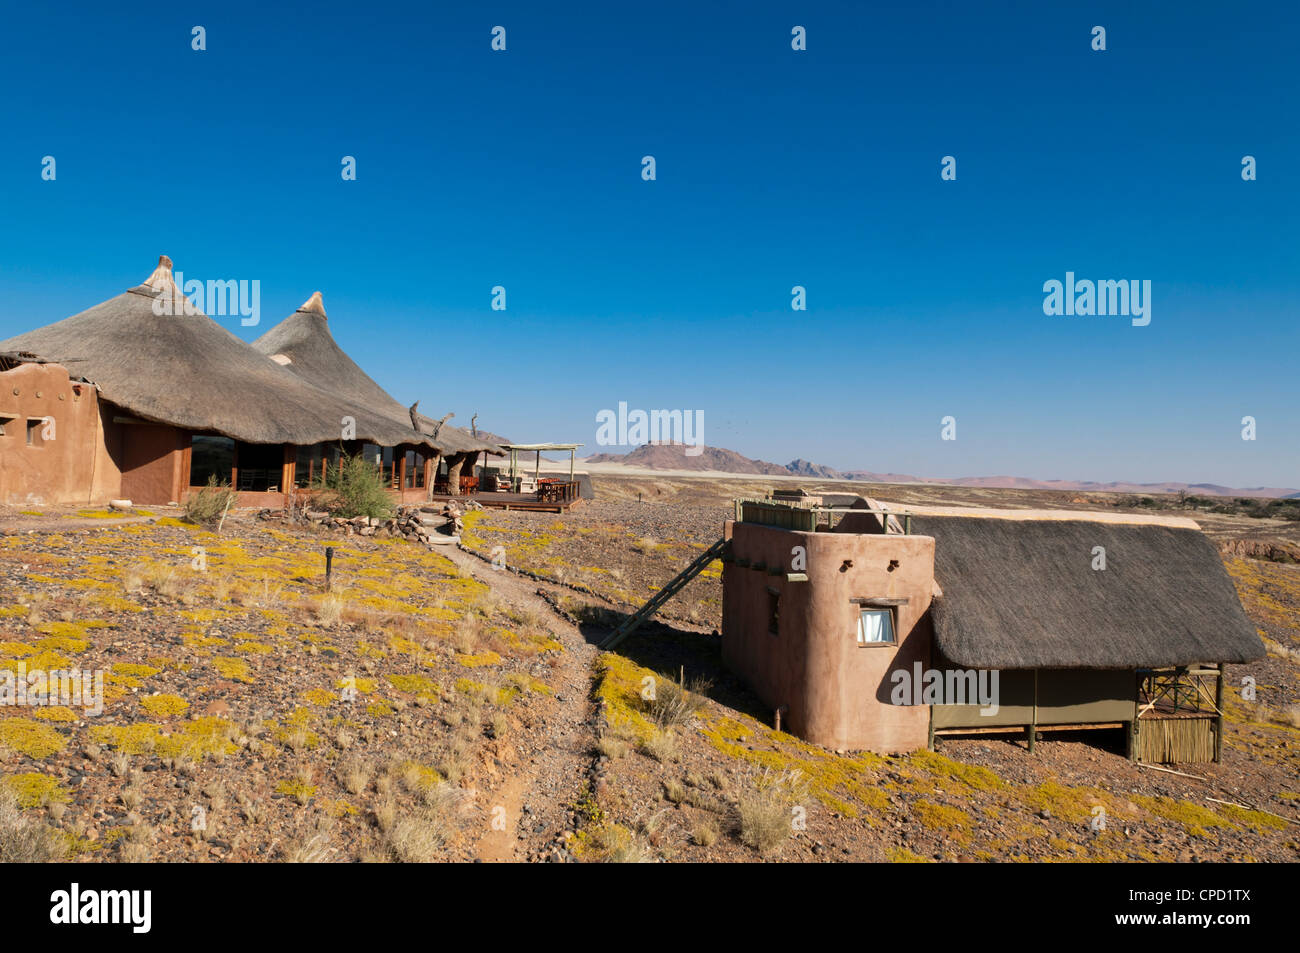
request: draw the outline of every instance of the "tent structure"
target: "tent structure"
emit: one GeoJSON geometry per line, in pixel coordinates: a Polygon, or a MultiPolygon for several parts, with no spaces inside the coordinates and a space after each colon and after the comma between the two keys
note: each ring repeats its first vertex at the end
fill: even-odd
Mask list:
{"type": "Polygon", "coordinates": [[[1024,732],[1031,750],[1041,731],[1122,728],[1128,753],[1138,760],[1172,762],[1217,760],[1222,750],[1225,666],[1260,659],[1265,650],[1214,547],[1192,520],[1136,514],[927,508],[895,509],[863,499],[842,508],[796,498],[736,501],[736,517],[724,526],[722,657],[797,735],[829,747],[903,752],[934,744],[937,735],[1024,732]]]}
{"type": "Polygon", "coordinates": [[[1238,664],[1259,657],[1262,643],[1244,612],[1214,544],[1194,526],[1123,524],[1082,520],[1017,520],[917,515],[913,518],[912,531],[935,538],[935,579],[943,593],[932,602],[934,645],[948,661],[963,667],[1014,670],[1057,668],[1126,670],[1188,665],[1209,659],[1238,664]]]}

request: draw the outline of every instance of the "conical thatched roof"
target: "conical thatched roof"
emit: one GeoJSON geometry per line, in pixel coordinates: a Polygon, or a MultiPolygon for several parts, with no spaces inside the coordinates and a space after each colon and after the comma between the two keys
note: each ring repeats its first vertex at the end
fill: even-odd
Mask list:
{"type": "MultiPolygon", "coordinates": [[[[330,392],[351,404],[364,407],[376,414],[411,426],[411,411],[399,403],[357,365],[336,342],[331,333],[321,294],[318,290],[292,314],[253,342],[253,347],[302,379],[330,392]]],[[[500,454],[500,448],[458,428],[443,424],[430,441],[446,454],[484,450],[500,454]]],[[[434,434],[436,422],[417,414],[421,431],[427,435],[434,434]]]]}
{"type": "Polygon", "coordinates": [[[245,442],[307,444],[340,440],[344,416],[355,419],[357,439],[384,445],[430,442],[410,425],[373,411],[360,402],[351,403],[314,386],[274,362],[201,313],[184,313],[185,300],[172,281],[171,261],[164,255],[154,273],[142,284],[74,316],[0,343],[0,350],[34,351],[50,361],[69,362],[75,373],[96,384],[106,400],[141,418],[197,431],[213,431],[245,442]]]}
{"type": "Polygon", "coordinates": [[[1072,519],[1045,520],[939,516],[914,516],[912,532],[935,537],[935,578],[943,593],[932,604],[935,644],[948,661],[963,667],[990,669],[1074,668],[1129,669],[1211,662],[1241,663],[1263,656],[1264,649],[1253,624],[1247,619],[1215,546],[1197,529],[1159,525],[1139,525],[1072,519]],[[1095,546],[1105,549],[1105,570],[1093,569],[1095,546]]]}

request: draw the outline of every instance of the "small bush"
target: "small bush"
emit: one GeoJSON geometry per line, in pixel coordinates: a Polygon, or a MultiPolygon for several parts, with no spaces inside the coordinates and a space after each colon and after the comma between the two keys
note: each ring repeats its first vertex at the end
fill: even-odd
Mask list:
{"type": "Polygon", "coordinates": [[[737,806],[741,840],[761,853],[765,853],[782,844],[792,831],[792,809],[806,791],[806,784],[798,773],[774,773],[766,771],[755,780],[754,786],[740,793],[737,806]]]}
{"type": "Polygon", "coordinates": [[[696,825],[692,833],[692,839],[697,846],[709,847],[716,843],[720,835],[716,822],[709,818],[705,818],[696,825]]]}
{"type": "Polygon", "coordinates": [[[596,747],[598,753],[612,760],[616,760],[627,755],[629,750],[629,745],[626,740],[610,733],[603,732],[598,736],[596,747]]]}
{"type": "Polygon", "coordinates": [[[320,828],[303,836],[298,837],[285,846],[281,855],[281,861],[288,863],[326,863],[330,861],[332,849],[329,832],[320,828]]]}
{"type": "Polygon", "coordinates": [[[586,843],[582,859],[608,863],[654,863],[654,854],[640,843],[633,832],[619,825],[613,824],[601,824],[587,833],[586,843]]]}
{"type": "Polygon", "coordinates": [[[363,516],[380,519],[387,519],[393,515],[394,507],[387,491],[388,482],[383,474],[375,465],[359,454],[349,457],[341,456],[338,465],[330,469],[322,482],[317,485],[329,493],[321,500],[335,515],[345,518],[363,516]]]}
{"type": "Polygon", "coordinates": [[[38,863],[64,859],[67,853],[65,843],[56,830],[42,822],[23,815],[18,805],[17,797],[7,785],[0,785],[0,863],[38,863]]]}
{"type": "Polygon", "coordinates": [[[676,735],[670,730],[655,730],[641,741],[641,747],[644,752],[655,760],[665,764],[678,759],[676,735]]]}
{"type": "Polygon", "coordinates": [[[647,702],[648,712],[658,726],[664,730],[688,725],[706,701],[702,694],[711,688],[711,683],[701,680],[693,680],[689,688],[681,685],[666,677],[656,679],[654,699],[647,702]]]}
{"type": "Polygon", "coordinates": [[[206,486],[195,493],[191,493],[184,503],[183,519],[187,522],[199,525],[210,525],[219,522],[226,513],[236,505],[238,493],[227,483],[219,482],[215,475],[210,475],[206,486]]]}

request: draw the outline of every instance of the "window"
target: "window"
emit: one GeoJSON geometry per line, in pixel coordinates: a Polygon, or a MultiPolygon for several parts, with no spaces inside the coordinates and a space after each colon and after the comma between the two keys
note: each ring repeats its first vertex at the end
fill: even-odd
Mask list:
{"type": "Polygon", "coordinates": [[[406,455],[405,482],[405,488],[424,488],[424,456],[414,451],[407,451],[406,455]]]}
{"type": "Polygon", "coordinates": [[[0,436],[6,436],[5,426],[16,418],[13,414],[0,413],[0,436]]]}
{"type": "Polygon", "coordinates": [[[33,447],[42,447],[44,444],[43,432],[44,418],[28,418],[26,422],[26,445],[33,447]]]}
{"type": "Polygon", "coordinates": [[[235,443],[232,439],[222,436],[200,434],[192,436],[191,449],[191,469],[190,486],[201,487],[207,485],[210,477],[215,477],[218,483],[230,484],[234,462],[235,443]]]}
{"type": "Polygon", "coordinates": [[[279,492],[283,471],[284,452],[282,444],[254,444],[239,442],[235,447],[237,470],[237,489],[246,492],[279,492]]]}
{"type": "Polygon", "coordinates": [[[859,614],[857,640],[858,646],[889,645],[896,644],[893,620],[893,610],[888,608],[861,608],[859,614]]]}
{"type": "Polygon", "coordinates": [[[320,487],[326,472],[333,473],[337,468],[341,453],[340,443],[320,444],[308,446],[298,446],[296,451],[295,484],[298,488],[320,487]]]}

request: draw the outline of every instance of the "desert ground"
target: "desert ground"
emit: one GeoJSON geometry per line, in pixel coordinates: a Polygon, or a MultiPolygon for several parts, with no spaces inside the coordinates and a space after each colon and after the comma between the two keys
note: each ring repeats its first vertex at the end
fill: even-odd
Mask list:
{"type": "Polygon", "coordinates": [[[93,716],[74,706],[4,707],[0,720],[0,859],[287,861],[1294,861],[1300,849],[1300,566],[1300,522],[1186,510],[1177,499],[908,485],[800,484],[814,491],[863,492],[892,504],[1169,510],[1196,518],[1224,552],[1224,562],[1270,654],[1231,672],[1258,680],[1257,701],[1231,697],[1223,764],[1182,766],[1176,775],[1125,760],[1119,731],[1050,735],[1030,755],[1019,737],[940,741],[938,752],[895,756],[825,750],[773,729],[769,712],[720,665],[720,565],[710,567],[614,653],[596,649],[611,627],[719,537],[733,497],[762,496],[777,484],[768,478],[593,474],[597,498],[564,515],[486,510],[466,513],[460,547],[427,547],[399,538],[346,536],[240,510],[216,532],[184,523],[176,510],[0,509],[0,668],[104,671],[104,711],[93,716]],[[333,586],[324,588],[324,550],[335,549],[333,586]]]}

